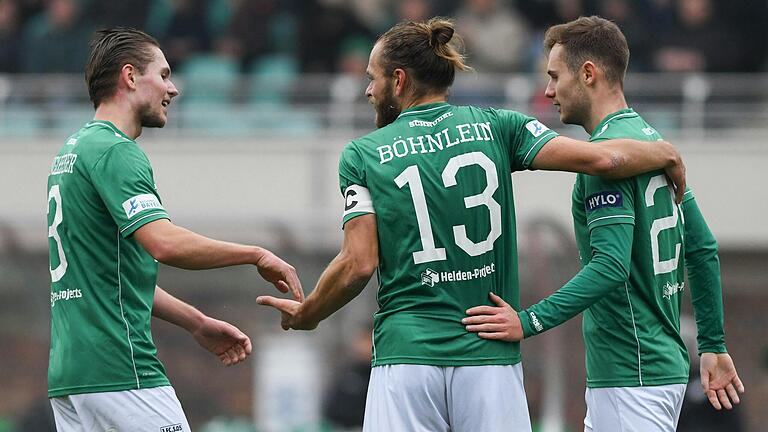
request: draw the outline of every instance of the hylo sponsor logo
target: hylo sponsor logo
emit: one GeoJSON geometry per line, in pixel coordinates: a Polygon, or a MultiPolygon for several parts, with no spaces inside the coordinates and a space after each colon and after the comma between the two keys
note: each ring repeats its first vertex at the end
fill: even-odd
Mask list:
{"type": "Polygon", "coordinates": [[[621,192],[615,191],[605,191],[587,197],[585,203],[586,210],[589,212],[602,208],[611,207],[623,207],[623,198],[621,192]]]}

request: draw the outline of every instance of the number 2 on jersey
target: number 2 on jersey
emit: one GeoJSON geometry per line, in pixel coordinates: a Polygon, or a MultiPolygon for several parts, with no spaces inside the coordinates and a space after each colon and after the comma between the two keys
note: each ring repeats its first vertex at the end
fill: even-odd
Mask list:
{"type": "Polygon", "coordinates": [[[48,196],[48,202],[49,206],[52,199],[56,207],[53,220],[51,224],[48,228],[48,237],[53,239],[57,247],[60,264],[54,269],[50,269],[50,271],[52,282],[57,282],[63,277],[66,272],[68,264],[63,248],[61,238],[58,232],[58,226],[62,223],[63,219],[62,201],[60,192],[59,185],[53,185],[50,190],[48,196]]]}
{"type": "MultiPolygon", "coordinates": [[[[669,273],[677,269],[681,247],[681,243],[675,244],[675,254],[673,258],[663,261],[660,259],[659,244],[659,235],[661,231],[674,228],[678,225],[678,209],[670,189],[670,197],[672,201],[672,215],[667,217],[656,219],[652,223],[650,232],[653,266],[655,275],[669,273]]],[[[645,203],[648,208],[655,204],[654,197],[656,190],[663,187],[668,188],[668,183],[665,175],[659,175],[651,178],[645,192],[645,203]]]]}
{"type": "MultiPolygon", "coordinates": [[[[480,166],[484,170],[487,184],[485,189],[479,194],[463,198],[466,209],[483,205],[488,208],[490,220],[490,232],[485,240],[475,243],[467,237],[465,224],[453,226],[454,242],[470,256],[478,256],[493,249],[494,242],[500,237],[502,232],[501,214],[501,205],[491,197],[499,185],[495,164],[484,154],[480,152],[471,152],[451,157],[442,173],[443,184],[446,188],[457,185],[456,175],[461,168],[474,165],[480,166]]],[[[410,165],[393,180],[400,189],[409,183],[422,245],[422,250],[413,253],[414,264],[446,260],[446,248],[436,248],[426,200],[418,166],[410,165]]]]}

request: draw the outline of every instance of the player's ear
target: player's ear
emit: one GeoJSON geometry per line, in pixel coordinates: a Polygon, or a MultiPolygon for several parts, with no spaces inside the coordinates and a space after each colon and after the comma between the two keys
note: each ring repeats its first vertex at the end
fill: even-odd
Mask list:
{"type": "Polygon", "coordinates": [[[401,97],[406,87],[407,74],[404,69],[398,68],[393,71],[394,90],[395,96],[401,97]]]}
{"type": "Polygon", "coordinates": [[[591,61],[586,61],[582,66],[580,72],[581,78],[583,83],[588,86],[591,86],[595,84],[596,75],[598,74],[598,69],[596,65],[591,61]]]}
{"type": "Polygon", "coordinates": [[[129,88],[134,89],[136,85],[135,82],[135,76],[137,72],[136,68],[131,64],[125,64],[121,69],[120,74],[119,81],[129,88]]]}

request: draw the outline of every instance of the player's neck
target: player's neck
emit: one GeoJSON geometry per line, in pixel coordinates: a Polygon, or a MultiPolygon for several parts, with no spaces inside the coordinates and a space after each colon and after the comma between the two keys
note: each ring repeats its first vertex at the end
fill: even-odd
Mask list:
{"type": "Polygon", "coordinates": [[[447,95],[442,94],[440,95],[428,95],[418,98],[414,99],[409,102],[404,103],[402,110],[405,110],[414,107],[432,103],[447,102],[447,95]]]}
{"type": "Polygon", "coordinates": [[[585,131],[591,135],[595,130],[602,120],[606,118],[607,116],[620,110],[628,108],[623,92],[620,91],[607,94],[601,97],[597,97],[592,100],[590,116],[588,122],[584,125],[585,131]]]}
{"type": "Polygon", "coordinates": [[[136,140],[141,133],[142,128],[140,123],[136,117],[129,115],[130,111],[116,103],[110,102],[102,102],[97,109],[94,116],[94,120],[109,121],[118,129],[131,139],[136,140]]]}

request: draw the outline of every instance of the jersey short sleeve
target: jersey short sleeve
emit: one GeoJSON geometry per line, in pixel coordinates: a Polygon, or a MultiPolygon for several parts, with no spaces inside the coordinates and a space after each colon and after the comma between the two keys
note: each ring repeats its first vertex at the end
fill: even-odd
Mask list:
{"type": "Polygon", "coordinates": [[[634,196],[631,181],[626,179],[615,181],[596,176],[583,175],[583,203],[587,221],[587,227],[590,231],[596,227],[601,226],[621,223],[635,225],[634,196]]]}
{"type": "Polygon", "coordinates": [[[504,132],[508,133],[508,141],[510,145],[510,153],[511,167],[512,171],[516,171],[529,169],[532,162],[542,147],[549,141],[559,135],[534,118],[515,111],[505,110],[497,110],[499,121],[504,132]]]}
{"type": "Polygon", "coordinates": [[[370,192],[368,188],[362,157],[355,148],[353,142],[346,146],[341,155],[339,165],[339,180],[341,192],[345,200],[342,221],[342,226],[355,217],[367,214],[375,213],[370,192]]]}
{"type": "Polygon", "coordinates": [[[121,236],[128,237],[140,227],[150,222],[160,219],[170,219],[161,202],[156,190],[151,167],[148,158],[135,143],[126,142],[111,146],[100,159],[96,162],[91,171],[93,185],[101,197],[114,221],[119,228],[121,236]]]}

